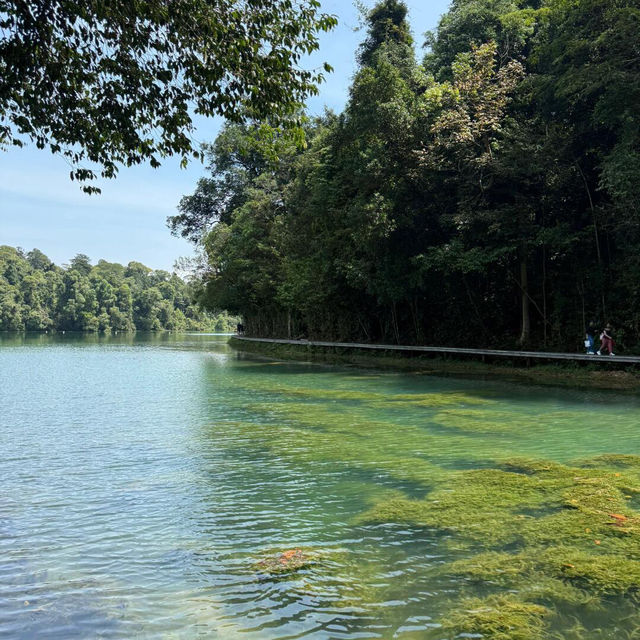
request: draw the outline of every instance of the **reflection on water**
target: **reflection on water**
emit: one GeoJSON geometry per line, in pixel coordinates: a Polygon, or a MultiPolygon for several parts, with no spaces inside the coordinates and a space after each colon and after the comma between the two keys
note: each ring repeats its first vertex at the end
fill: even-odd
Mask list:
{"type": "MultiPolygon", "coordinates": [[[[639,399],[592,391],[570,391],[269,361],[233,352],[220,335],[139,334],[110,336],[0,334],[0,449],[3,457],[0,490],[0,636],[15,638],[341,638],[449,639],[465,629],[446,626],[462,609],[473,610],[473,598],[503,598],[498,606],[535,622],[539,602],[549,611],[546,637],[631,638],[636,626],[633,587],[605,594],[594,607],[594,585],[578,584],[568,573],[552,578],[526,554],[529,537],[515,543],[500,521],[515,517],[505,505],[524,483],[527,492],[517,512],[530,536],[539,535],[534,523],[564,515],[562,504],[548,511],[548,503],[572,490],[575,475],[594,485],[594,463],[583,463],[597,455],[638,453],[639,399]],[[528,609],[507,599],[521,588],[516,582],[472,581],[464,561],[485,562],[491,536],[478,535],[476,498],[490,474],[504,473],[513,458],[546,460],[547,468],[516,469],[521,480],[494,506],[495,530],[492,562],[503,552],[529,576],[539,576],[540,593],[525,598],[528,609]],[[465,523],[444,525],[448,495],[466,508],[465,523]],[[286,571],[286,554],[295,551],[306,560],[297,570],[286,571]],[[404,521],[396,513],[402,506],[416,512],[404,521]]],[[[604,531],[600,546],[632,558],[633,519],[604,531]]],[[[611,487],[634,493],[627,476],[637,472],[628,466],[609,469],[611,487]]],[[[592,517],[576,507],[574,517],[592,517]]]]}

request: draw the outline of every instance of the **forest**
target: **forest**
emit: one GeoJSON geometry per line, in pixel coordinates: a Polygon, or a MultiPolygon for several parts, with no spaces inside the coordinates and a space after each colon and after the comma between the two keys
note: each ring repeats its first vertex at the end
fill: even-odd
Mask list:
{"type": "Polygon", "coordinates": [[[216,140],[206,146],[207,172],[169,221],[172,231],[194,241],[208,259],[197,294],[203,305],[241,315],[248,335],[444,345],[580,349],[586,325],[611,323],[621,351],[637,349],[640,324],[640,110],[640,1],[628,0],[454,0],[434,31],[426,34],[421,60],[417,57],[405,4],[399,0],[383,0],[366,14],[366,34],[358,52],[357,66],[344,112],[302,117],[305,131],[304,145],[286,135],[276,135],[263,120],[227,124],[216,140]]]}
{"type": "Polygon", "coordinates": [[[36,248],[26,253],[21,249],[0,245],[0,330],[36,331],[57,330],[104,332],[117,331],[151,330],[234,331],[236,319],[225,313],[212,314],[202,310],[192,302],[193,287],[178,276],[162,270],[153,270],[138,262],[131,262],[126,266],[101,260],[93,266],[87,256],[79,253],[63,268],[57,266],[42,252],[36,248]]]}

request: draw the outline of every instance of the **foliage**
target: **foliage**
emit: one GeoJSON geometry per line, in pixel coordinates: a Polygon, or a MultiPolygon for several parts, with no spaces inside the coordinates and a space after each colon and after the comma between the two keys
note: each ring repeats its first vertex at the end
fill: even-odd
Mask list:
{"type": "Polygon", "coordinates": [[[307,148],[286,148],[275,163],[259,143],[258,124],[248,128],[230,124],[208,150],[211,173],[181,205],[180,214],[171,220],[173,230],[205,246],[210,264],[203,281],[203,302],[213,308],[226,307],[243,316],[248,334],[358,341],[570,349],[580,348],[586,326],[613,323],[621,350],[637,348],[640,331],[640,263],[638,118],[640,71],[636,36],[639,17],[637,0],[572,2],[565,0],[457,0],[428,39],[429,50],[422,65],[415,60],[405,4],[395,0],[383,0],[367,14],[369,32],[359,52],[359,64],[343,114],[327,114],[306,124],[307,148]]]}
{"type": "Polygon", "coordinates": [[[55,265],[37,248],[25,254],[22,250],[0,245],[0,330],[63,330],[86,331],[178,330],[204,330],[227,332],[235,329],[237,319],[225,313],[214,315],[202,311],[192,302],[195,286],[166,271],[154,271],[137,262],[131,262],[126,266],[101,260],[93,267],[87,255],[77,254],[66,269],[55,265]]]}
{"type": "MultiPolygon", "coordinates": [[[[92,180],[97,176],[114,177],[121,163],[127,166],[147,161],[155,167],[165,155],[178,154],[184,163],[197,152],[192,139],[193,113],[205,116],[220,115],[237,122],[246,112],[280,122],[292,120],[301,101],[316,90],[323,72],[304,70],[299,64],[303,56],[318,49],[318,32],[332,29],[336,18],[320,13],[318,0],[253,0],[249,2],[201,2],[197,0],[149,0],[132,2],[125,0],[79,3],[66,0],[20,2],[16,0],[0,0],[0,144],[23,145],[28,139],[68,158],[72,164],[71,179],[92,180]],[[98,165],[98,171],[81,165],[85,160],[98,165]]],[[[95,186],[84,186],[86,191],[98,191],[95,186]]]]}
{"type": "Polygon", "coordinates": [[[542,640],[548,636],[543,620],[550,612],[542,606],[519,601],[517,597],[508,595],[500,597],[490,597],[485,599],[471,598],[462,602],[459,610],[453,613],[450,619],[446,620],[443,626],[447,630],[454,630],[459,633],[468,635],[462,637],[479,637],[494,640],[542,640]]]}

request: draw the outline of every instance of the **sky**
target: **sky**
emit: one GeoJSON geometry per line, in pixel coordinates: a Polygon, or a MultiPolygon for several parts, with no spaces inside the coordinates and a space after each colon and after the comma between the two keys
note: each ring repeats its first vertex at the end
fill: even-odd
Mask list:
{"type": "MultiPolygon", "coordinates": [[[[174,215],[180,198],[193,192],[198,179],[205,174],[204,167],[195,160],[182,170],[176,159],[166,159],[158,170],[143,166],[121,169],[116,179],[101,182],[101,195],[85,195],[75,182],[69,180],[69,167],[64,160],[34,146],[15,148],[0,153],[0,245],[20,246],[27,250],[37,247],[58,264],[68,263],[77,252],[87,254],[94,263],[101,259],[125,264],[134,259],[152,268],[171,270],[177,257],[193,255],[193,247],[183,239],[172,237],[166,225],[167,216],[174,215]]],[[[351,0],[322,0],[322,11],[338,16],[339,24],[332,32],[320,36],[320,48],[310,59],[311,67],[328,61],[335,70],[320,87],[320,95],[310,98],[307,105],[310,114],[319,114],[327,107],[337,112],[344,108],[355,69],[355,58],[358,45],[365,37],[358,11],[351,0]]],[[[409,10],[409,18],[419,57],[425,31],[435,28],[441,14],[447,10],[449,0],[406,0],[409,10]]],[[[213,142],[222,123],[220,118],[198,121],[195,137],[198,142],[213,142]]],[[[365,5],[373,7],[373,0],[369,0],[365,5]]]]}

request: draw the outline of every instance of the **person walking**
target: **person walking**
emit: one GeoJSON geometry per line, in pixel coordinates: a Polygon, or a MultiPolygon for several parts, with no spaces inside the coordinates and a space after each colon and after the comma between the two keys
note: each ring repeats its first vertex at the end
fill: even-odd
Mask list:
{"type": "Polygon", "coordinates": [[[602,351],[606,349],[610,356],[614,356],[613,349],[614,342],[611,334],[612,332],[611,328],[609,324],[607,324],[600,335],[601,343],[600,348],[597,352],[598,355],[602,355],[602,351]]]}
{"type": "Polygon", "coordinates": [[[586,338],[584,342],[584,347],[585,345],[587,355],[595,355],[595,340],[596,330],[595,323],[591,322],[588,326],[586,332],[586,338]]]}

